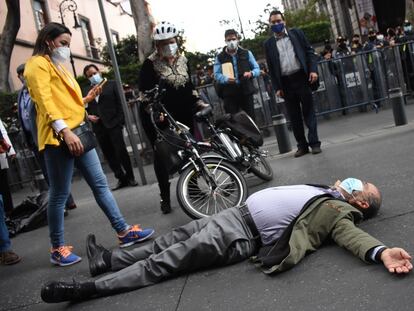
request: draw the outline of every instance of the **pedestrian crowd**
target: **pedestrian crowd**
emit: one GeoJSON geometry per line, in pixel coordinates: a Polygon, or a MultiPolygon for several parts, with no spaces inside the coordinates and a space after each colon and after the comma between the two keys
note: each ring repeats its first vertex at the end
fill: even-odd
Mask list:
{"type": "MultiPolygon", "coordinates": [[[[50,243],[50,263],[65,267],[83,260],[65,240],[64,217],[65,209],[76,209],[76,204],[71,193],[71,184],[74,167],[78,168],[89,186],[97,204],[104,213],[115,233],[120,249],[109,250],[98,244],[93,233],[87,237],[86,248],[91,276],[111,272],[106,276],[83,282],[50,282],[43,285],[41,292],[42,299],[47,302],[70,301],[108,295],[140,288],[183,273],[218,265],[235,263],[251,257],[265,273],[270,274],[286,270],[298,263],[308,252],[316,250],[329,237],[367,263],[382,263],[390,273],[408,273],[412,268],[410,255],[402,248],[390,248],[355,226],[359,220],[371,218],[378,212],[383,197],[375,185],[355,178],[348,178],[333,185],[299,185],[274,187],[253,193],[242,206],[233,207],[211,217],[191,222],[155,239],[152,243],[130,250],[122,249],[148,239],[154,234],[154,229],[141,227],[126,221],[110,189],[96,151],[98,145],[118,181],[113,190],[137,185],[123,136],[124,114],[116,82],[103,78],[101,71],[95,64],[87,65],[82,72],[91,84],[83,90],[63,64],[70,58],[71,31],[62,24],[49,23],[39,32],[31,58],[16,70],[23,85],[18,98],[19,119],[28,145],[38,161],[49,187],[49,198],[47,212],[50,243]]],[[[218,94],[223,100],[226,113],[233,114],[243,110],[254,120],[254,105],[253,96],[257,91],[253,79],[265,74],[276,95],[284,98],[298,148],[293,157],[300,157],[310,152],[315,155],[322,153],[311,91],[318,86],[317,55],[302,30],[287,27],[283,12],[273,10],[268,17],[272,34],[264,44],[267,68],[260,68],[252,52],[240,46],[240,36],[233,28],[224,32],[225,45],[205,71],[201,66],[197,68],[196,77],[198,85],[214,82],[218,94]]],[[[164,89],[162,103],[173,117],[194,132],[193,114],[209,105],[203,94],[197,92],[190,75],[187,59],[180,51],[177,28],[170,22],[161,22],[155,26],[153,36],[155,49],[144,62],[140,71],[139,88],[142,100],[139,108],[142,125],[155,151],[159,142],[156,127],[167,128],[162,113],[156,121],[149,115],[146,93],[162,81],[164,89]]],[[[13,209],[6,175],[7,161],[16,155],[0,120],[1,133],[0,140],[1,189],[0,202],[0,259],[2,264],[13,264],[20,261],[20,257],[11,250],[10,241],[4,222],[5,215],[13,209]]],[[[358,35],[354,35],[351,43],[342,37],[338,37],[336,50],[326,45],[322,57],[339,57],[408,40],[412,34],[411,26],[406,23],[403,28],[389,29],[386,36],[370,31],[369,41],[363,45],[358,35]]],[[[154,168],[160,192],[160,210],[166,214],[171,212],[170,185],[167,163],[155,152],[154,157],[154,168]]]]}

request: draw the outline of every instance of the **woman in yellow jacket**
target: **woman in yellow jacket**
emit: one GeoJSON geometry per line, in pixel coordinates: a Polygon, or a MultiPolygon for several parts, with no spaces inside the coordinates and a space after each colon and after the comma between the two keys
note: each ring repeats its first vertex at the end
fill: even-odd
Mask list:
{"type": "Polygon", "coordinates": [[[71,33],[66,26],[56,23],[49,23],[40,32],[36,41],[32,58],[27,62],[24,74],[31,97],[35,103],[37,111],[38,144],[40,153],[43,151],[50,182],[48,213],[49,232],[52,246],[50,261],[55,265],[66,266],[79,262],[81,258],[73,253],[72,247],[65,245],[63,228],[64,216],[64,207],[70,191],[74,165],[80,170],[93,192],[96,201],[109,220],[113,228],[117,232],[120,246],[125,247],[148,238],[154,233],[153,229],[141,229],[138,225],[131,226],[126,223],[109,188],[95,149],[84,152],[82,142],[71,130],[78,126],[85,120],[85,109],[84,104],[94,99],[100,91],[97,87],[92,89],[85,98],[82,98],[80,87],[77,82],[62,64],[70,58],[70,51],[71,33]],[[61,135],[69,149],[71,155],[66,152],[54,133],[61,135]]]}

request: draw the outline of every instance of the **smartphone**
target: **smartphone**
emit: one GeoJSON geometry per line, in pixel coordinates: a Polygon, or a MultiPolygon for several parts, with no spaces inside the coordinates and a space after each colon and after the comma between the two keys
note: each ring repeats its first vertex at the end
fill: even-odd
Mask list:
{"type": "Polygon", "coordinates": [[[107,78],[103,78],[103,80],[96,86],[103,87],[107,82],[107,78]]]}

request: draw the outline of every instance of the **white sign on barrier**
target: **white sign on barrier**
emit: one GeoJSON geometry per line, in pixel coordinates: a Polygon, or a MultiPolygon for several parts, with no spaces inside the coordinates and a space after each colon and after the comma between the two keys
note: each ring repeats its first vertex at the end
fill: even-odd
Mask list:
{"type": "Polygon", "coordinates": [[[359,72],[351,72],[353,73],[349,73],[345,74],[346,86],[347,88],[354,87],[360,85],[361,85],[361,81],[359,72]]]}

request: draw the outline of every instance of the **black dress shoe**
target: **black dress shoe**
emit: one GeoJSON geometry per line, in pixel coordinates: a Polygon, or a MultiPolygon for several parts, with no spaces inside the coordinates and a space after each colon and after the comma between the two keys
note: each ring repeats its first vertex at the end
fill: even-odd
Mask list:
{"type": "Polygon", "coordinates": [[[314,146],[316,147],[312,147],[312,154],[318,154],[322,152],[321,148],[318,146],[314,146]]]}
{"type": "Polygon", "coordinates": [[[117,190],[128,186],[128,182],[123,180],[118,180],[118,181],[117,185],[113,188],[112,187],[112,191],[116,191],[117,190]]]}
{"type": "Polygon", "coordinates": [[[169,201],[165,200],[161,200],[160,202],[161,206],[161,210],[163,214],[167,214],[171,212],[171,206],[169,201]]]}
{"type": "Polygon", "coordinates": [[[128,179],[127,184],[128,182],[128,186],[133,187],[138,186],[138,182],[134,179],[128,179]]]}
{"type": "Polygon", "coordinates": [[[92,277],[109,271],[109,267],[105,262],[103,258],[103,253],[107,251],[102,245],[96,244],[96,240],[95,235],[89,234],[87,237],[86,246],[86,250],[89,263],[89,270],[92,277]]]}
{"type": "Polygon", "coordinates": [[[41,292],[41,296],[42,300],[48,303],[57,303],[67,301],[75,301],[85,299],[85,298],[81,291],[80,284],[74,281],[72,283],[66,282],[57,282],[53,281],[42,286],[41,292]]]}
{"type": "Polygon", "coordinates": [[[294,155],[295,158],[300,157],[308,153],[309,153],[309,149],[308,148],[304,149],[305,148],[299,148],[294,155]]]}

